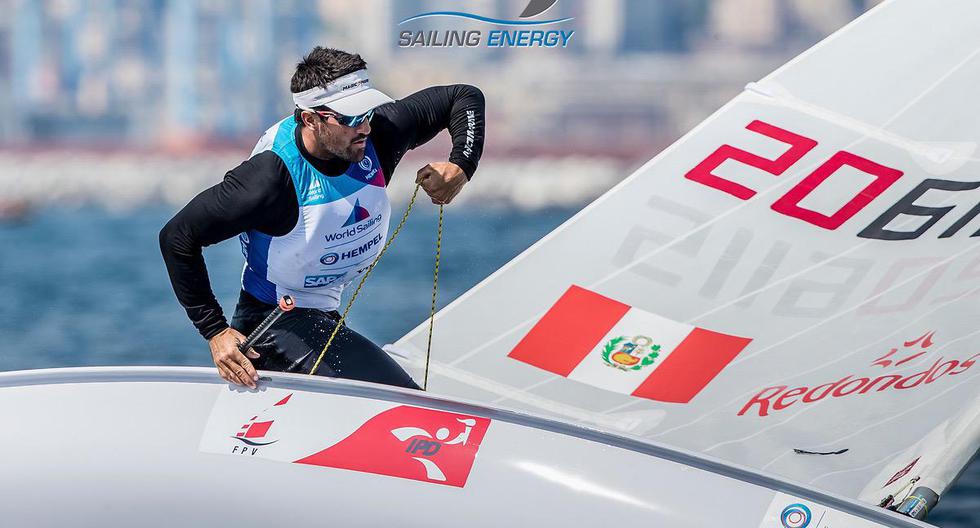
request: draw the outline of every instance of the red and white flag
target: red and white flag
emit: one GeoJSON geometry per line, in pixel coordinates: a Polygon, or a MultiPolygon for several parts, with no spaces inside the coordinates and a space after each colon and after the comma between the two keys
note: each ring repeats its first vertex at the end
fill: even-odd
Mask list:
{"type": "Polygon", "coordinates": [[[627,305],[577,286],[572,285],[507,356],[571,379],[610,391],[666,402],[686,403],[696,395],[730,362],[750,343],[751,339],[721,333],[674,321],[627,305]]]}

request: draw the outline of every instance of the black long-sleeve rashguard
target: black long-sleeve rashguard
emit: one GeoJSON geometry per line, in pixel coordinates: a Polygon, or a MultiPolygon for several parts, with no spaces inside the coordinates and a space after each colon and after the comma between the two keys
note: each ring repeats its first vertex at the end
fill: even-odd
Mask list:
{"type": "MultiPolygon", "coordinates": [[[[274,236],[281,236],[290,232],[297,222],[299,209],[295,190],[288,169],[276,153],[265,151],[257,154],[226,174],[222,182],[200,193],[172,218],[160,232],[160,246],[176,296],[197,329],[206,340],[228,327],[227,321],[213,293],[201,249],[253,229],[274,236]]],[[[398,101],[378,107],[372,120],[370,138],[374,145],[387,184],[404,153],[431,140],[442,130],[449,129],[453,147],[448,160],[462,168],[469,179],[474,174],[482,153],[485,124],[483,93],[470,85],[451,85],[427,88],[398,101]]],[[[297,144],[303,157],[325,176],[340,176],[350,165],[342,160],[322,160],[309,155],[299,136],[301,127],[296,127],[297,144]]]]}

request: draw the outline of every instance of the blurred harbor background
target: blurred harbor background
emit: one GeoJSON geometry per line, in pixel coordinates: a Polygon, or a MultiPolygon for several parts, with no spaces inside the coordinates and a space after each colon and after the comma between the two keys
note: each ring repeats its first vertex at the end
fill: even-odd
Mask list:
{"type": "MultiPolygon", "coordinates": [[[[299,58],[317,43],[356,51],[366,57],[377,85],[397,98],[431,85],[462,82],[480,86],[488,98],[487,161],[464,200],[487,197],[497,204],[527,208],[580,204],[594,197],[706,117],[743,88],[851,20],[876,2],[863,0],[563,0],[548,11],[548,18],[575,17],[567,26],[576,32],[567,48],[400,48],[397,43],[401,19],[423,12],[449,8],[511,19],[527,4],[518,0],[142,0],[0,0],[0,129],[0,206],[10,216],[44,204],[93,204],[119,210],[156,202],[179,206],[239,162],[264,130],[292,109],[287,82],[299,58]]],[[[433,143],[401,165],[402,172],[415,172],[417,163],[445,151],[446,141],[433,143]]],[[[454,20],[427,24],[434,29],[482,27],[477,23],[454,20]]]]}
{"type": "MultiPolygon", "coordinates": [[[[399,21],[422,12],[451,9],[513,19],[528,0],[0,0],[0,181],[0,366],[0,370],[82,365],[131,364],[211,365],[207,349],[174,299],[157,246],[157,232],[176,209],[246,158],[260,133],[291,110],[288,85],[295,63],[316,44],[356,51],[366,59],[378,86],[396,98],[434,84],[467,83],[479,86],[487,96],[488,120],[485,156],[477,175],[448,212],[441,307],[483,278],[681,136],[741,90],[879,2],[871,0],[562,0],[546,14],[549,18],[574,17],[566,26],[576,31],[567,48],[399,48],[399,21]]],[[[426,316],[434,219],[430,208],[421,208],[372,280],[354,312],[352,325],[380,343],[392,342],[426,316]]],[[[980,526],[980,464],[975,464],[929,519],[942,527],[961,528],[980,526]]],[[[232,240],[206,251],[216,295],[229,312],[237,296],[242,256],[232,240]]],[[[405,157],[394,176],[391,194],[397,208],[409,194],[416,169],[430,161],[444,159],[450,143],[445,135],[405,157]]],[[[473,23],[455,21],[432,28],[468,29],[473,23]]]]}

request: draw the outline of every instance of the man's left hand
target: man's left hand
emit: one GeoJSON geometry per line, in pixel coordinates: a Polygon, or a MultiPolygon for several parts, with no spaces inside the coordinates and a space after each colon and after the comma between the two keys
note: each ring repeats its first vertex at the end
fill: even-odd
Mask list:
{"type": "Polygon", "coordinates": [[[428,195],[434,204],[448,204],[457,195],[468,180],[463,170],[457,165],[451,162],[440,162],[426,165],[418,171],[416,181],[428,195]]]}

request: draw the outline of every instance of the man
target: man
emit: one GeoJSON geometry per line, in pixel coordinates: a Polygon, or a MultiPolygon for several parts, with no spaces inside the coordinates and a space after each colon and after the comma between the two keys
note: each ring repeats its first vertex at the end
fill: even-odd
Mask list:
{"type": "MultiPolygon", "coordinates": [[[[339,319],[338,309],[343,287],[361,276],[377,256],[387,238],[391,210],[385,188],[404,152],[427,142],[448,127],[454,144],[447,162],[433,162],[417,171],[417,181],[435,204],[450,203],[475,171],[482,152],[484,132],[484,99],[479,89],[464,85],[430,87],[396,102],[372,87],[361,56],[318,46],[298,64],[291,83],[295,112],[266,131],[248,160],[226,174],[223,181],[201,193],[171,219],[160,233],[161,248],[176,296],[197,329],[208,342],[214,362],[225,381],[256,388],[257,369],[309,373],[339,319]],[[242,289],[233,320],[229,327],[210,286],[201,248],[238,235],[246,258],[242,279],[242,289]],[[292,295],[296,308],[286,313],[245,356],[237,346],[272,311],[283,294],[292,295]]],[[[411,378],[378,346],[348,328],[341,327],[316,374],[418,388],[411,378]]]]}

